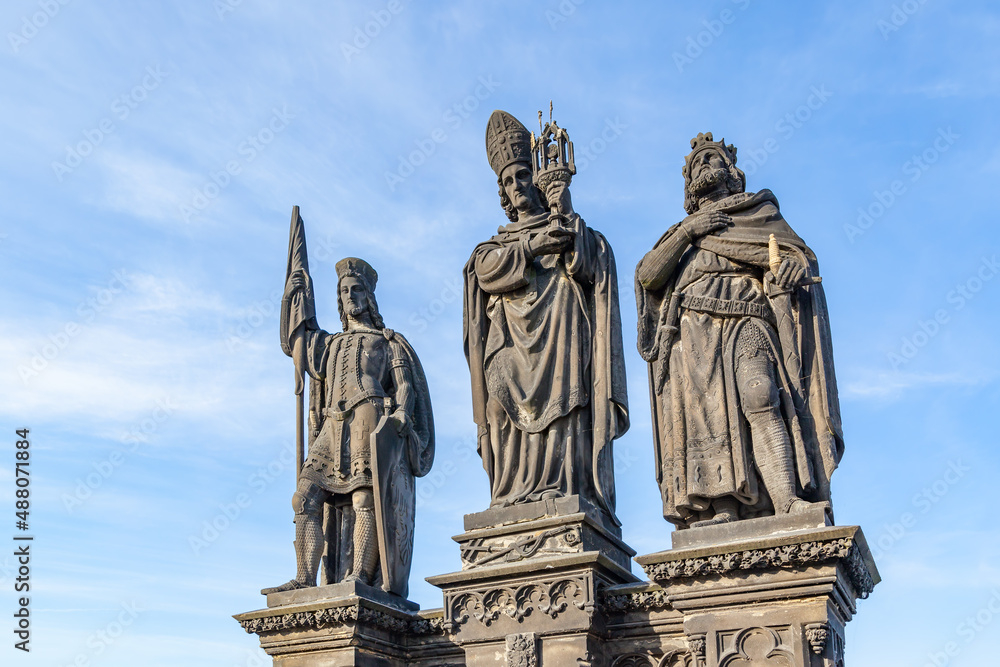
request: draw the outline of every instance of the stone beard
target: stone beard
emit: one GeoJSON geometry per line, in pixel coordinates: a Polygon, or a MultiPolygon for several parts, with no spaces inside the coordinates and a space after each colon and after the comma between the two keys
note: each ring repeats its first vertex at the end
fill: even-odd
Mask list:
{"type": "Polygon", "coordinates": [[[528,135],[519,122],[503,112],[494,112],[487,134],[488,143],[507,149],[508,154],[491,154],[491,163],[497,174],[527,170],[529,184],[510,185],[505,207],[514,221],[498,230],[498,234],[477,246],[465,268],[464,323],[465,349],[472,377],[474,416],[479,429],[479,450],[491,484],[491,506],[499,507],[578,494],[615,521],[612,442],[629,428],[615,265],[612,250],[602,235],[588,227],[578,215],[569,211],[565,247],[563,251],[538,251],[536,239],[552,227],[549,213],[539,205],[540,195],[530,183],[530,168],[522,138],[528,135]]]}

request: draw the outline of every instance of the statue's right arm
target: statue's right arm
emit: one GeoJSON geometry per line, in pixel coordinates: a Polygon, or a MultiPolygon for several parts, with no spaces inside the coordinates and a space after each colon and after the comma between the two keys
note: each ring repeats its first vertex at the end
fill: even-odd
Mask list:
{"type": "Polygon", "coordinates": [[[476,249],[474,265],[480,288],[488,293],[495,294],[513,291],[528,284],[528,273],[534,258],[526,236],[507,242],[493,242],[482,244],[476,249]]]}
{"type": "Polygon", "coordinates": [[[636,268],[636,277],[642,287],[648,290],[657,290],[661,288],[669,281],[677,267],[681,258],[690,244],[690,238],[685,232],[680,223],[669,230],[653,249],[646,254],[636,268]]]}
{"type": "Polygon", "coordinates": [[[667,232],[650,252],[646,254],[637,267],[636,275],[639,282],[646,290],[657,290],[664,286],[674,273],[681,258],[688,247],[697,239],[723,229],[732,224],[730,216],[717,210],[704,213],[697,213],[690,215],[667,232]]]}

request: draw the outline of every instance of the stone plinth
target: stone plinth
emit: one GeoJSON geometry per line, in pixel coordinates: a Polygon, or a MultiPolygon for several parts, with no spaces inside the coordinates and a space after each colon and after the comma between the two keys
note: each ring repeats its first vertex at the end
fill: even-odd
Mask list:
{"type": "Polygon", "coordinates": [[[463,570],[486,566],[519,562],[527,559],[598,551],[624,570],[630,570],[632,557],[636,553],[621,540],[621,529],[605,514],[586,501],[575,495],[568,497],[493,509],[465,516],[465,533],[452,538],[460,545],[463,570]]]}
{"type": "Polygon", "coordinates": [[[634,553],[620,538],[620,529],[605,515],[576,496],[498,509],[465,516],[466,533],[453,538],[461,545],[462,571],[428,578],[429,582],[442,589],[444,600],[442,626],[448,637],[462,647],[468,667],[491,665],[603,665],[607,623],[599,608],[602,594],[609,588],[638,581],[629,570],[629,559],[634,553]]]}
{"type": "Polygon", "coordinates": [[[462,653],[443,635],[440,610],[420,613],[414,603],[362,584],[342,583],[267,595],[268,608],[234,616],[248,633],[258,634],[263,651],[272,657],[274,667],[402,667],[422,665],[464,665],[462,653]]]}
{"type": "Polygon", "coordinates": [[[844,627],[856,612],[856,599],[867,597],[880,578],[859,526],[828,526],[828,515],[819,511],[796,516],[769,517],[675,533],[674,544],[690,545],[636,558],[647,574],[662,589],[667,604],[683,617],[683,630],[690,658],[708,666],[739,664],[826,667],[843,666],[844,627]]]}

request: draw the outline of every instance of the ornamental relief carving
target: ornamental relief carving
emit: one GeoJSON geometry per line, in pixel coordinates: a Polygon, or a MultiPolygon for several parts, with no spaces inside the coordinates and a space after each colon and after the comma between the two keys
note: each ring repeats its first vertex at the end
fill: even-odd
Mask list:
{"type": "Polygon", "coordinates": [[[643,567],[648,576],[661,585],[674,579],[727,573],[731,571],[785,567],[820,563],[838,559],[843,560],[849,576],[860,598],[866,598],[874,587],[874,583],[863,561],[858,547],[851,538],[841,538],[837,540],[805,542],[757,550],[740,551],[724,554],[651,564],[643,567]]]}
{"type": "Polygon", "coordinates": [[[508,617],[520,623],[524,618],[537,611],[554,619],[572,606],[591,614],[594,610],[594,603],[590,593],[590,582],[588,577],[563,578],[548,582],[532,582],[517,586],[504,586],[478,591],[464,591],[446,599],[444,630],[450,633],[471,619],[475,619],[488,627],[504,616],[508,617]]]}

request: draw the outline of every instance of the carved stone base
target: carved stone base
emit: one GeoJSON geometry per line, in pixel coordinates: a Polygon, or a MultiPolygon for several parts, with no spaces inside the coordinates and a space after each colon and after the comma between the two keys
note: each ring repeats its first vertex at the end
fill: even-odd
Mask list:
{"type": "MultiPolygon", "coordinates": [[[[859,526],[815,526],[817,516],[801,517],[804,527],[796,530],[794,525],[783,525],[780,532],[774,530],[777,523],[789,524],[789,517],[755,519],[726,526],[723,543],[709,545],[698,535],[686,535],[674,542],[700,545],[679,548],[636,558],[653,581],[660,586],[669,606],[680,614],[692,664],[708,666],[741,665],[795,667],[843,667],[844,626],[855,615],[857,598],[866,598],[880,578],[859,526]]],[[[704,530],[719,530],[716,525],[704,530]]]]}
{"type": "Polygon", "coordinates": [[[622,569],[629,570],[635,552],[622,541],[620,528],[605,514],[578,496],[568,497],[493,509],[465,516],[465,533],[453,538],[460,546],[463,570],[518,562],[528,559],[588,552],[600,552],[622,569]]]}
{"type": "Polygon", "coordinates": [[[240,614],[234,617],[248,633],[258,634],[262,650],[272,657],[274,667],[407,667],[411,665],[463,665],[463,653],[443,635],[440,610],[420,613],[416,604],[362,584],[343,583],[267,595],[267,609],[240,614]]]}
{"type": "Polygon", "coordinates": [[[429,582],[442,589],[444,595],[443,628],[446,634],[464,649],[467,667],[480,667],[486,665],[566,665],[603,664],[602,638],[605,634],[605,620],[599,609],[599,598],[608,587],[636,581],[633,575],[599,552],[589,552],[527,559],[514,563],[481,567],[429,578],[429,582]],[[500,661],[497,656],[507,656],[506,662],[500,661]]]}
{"type": "Polygon", "coordinates": [[[418,612],[413,604],[365,586],[341,584],[268,596],[268,608],[235,616],[247,632],[255,633],[276,667],[462,667],[843,667],[844,629],[856,611],[856,600],[867,596],[880,579],[861,531],[857,526],[834,527],[827,508],[819,504],[800,515],[762,518],[674,533],[673,549],[636,558],[652,581],[640,582],[611,555],[629,550],[589,510],[550,515],[545,507],[508,508],[498,514],[511,521],[498,526],[478,525],[485,513],[467,516],[467,533],[456,539],[464,546],[480,536],[500,541],[518,533],[529,535],[565,526],[581,530],[583,544],[611,544],[615,549],[547,553],[554,546],[542,539],[538,549],[522,548],[485,564],[469,563],[460,571],[427,579],[443,591],[444,609],[418,612]]]}

